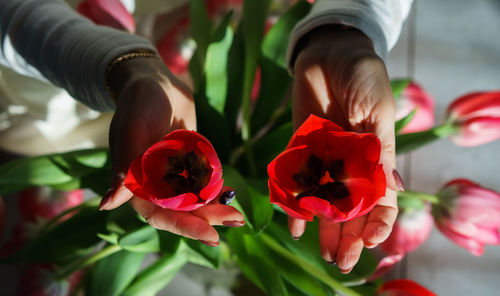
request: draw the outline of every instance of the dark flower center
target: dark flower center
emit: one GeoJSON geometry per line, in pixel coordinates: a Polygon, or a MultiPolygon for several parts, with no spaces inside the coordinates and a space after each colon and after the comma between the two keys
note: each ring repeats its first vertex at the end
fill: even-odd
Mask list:
{"type": "Polygon", "coordinates": [[[184,193],[191,192],[197,194],[208,184],[209,178],[209,170],[205,159],[201,158],[193,151],[187,153],[169,157],[168,160],[167,171],[163,178],[166,183],[172,188],[177,195],[184,193]]]}
{"type": "Polygon", "coordinates": [[[340,181],[344,174],[344,160],[342,159],[328,161],[324,161],[320,158],[312,154],[311,154],[307,161],[306,165],[296,174],[292,177],[297,183],[301,192],[297,197],[299,199],[306,196],[315,196],[333,203],[335,200],[344,198],[350,195],[348,188],[340,181]]]}

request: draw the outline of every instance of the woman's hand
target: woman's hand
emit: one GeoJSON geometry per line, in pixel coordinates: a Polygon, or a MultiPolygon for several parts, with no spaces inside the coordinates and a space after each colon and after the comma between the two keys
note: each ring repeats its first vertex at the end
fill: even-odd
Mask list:
{"type": "Polygon", "coordinates": [[[111,188],[101,201],[100,209],[110,210],[131,199],[131,204],[153,227],[165,230],[194,239],[198,239],[212,246],[218,245],[219,237],[212,225],[240,226],[244,224],[242,214],[232,207],[215,202],[191,212],[182,212],[164,209],[144,200],[134,196],[128,189],[124,187],[123,182],[131,162],[153,144],[160,140],[168,133],[176,129],[196,130],[196,118],[194,101],[190,90],[170,72],[161,60],[155,57],[141,57],[126,61],[116,66],[110,74],[108,83],[115,96],[116,110],[112,120],[109,134],[112,163],[112,184],[111,188]]]}
{"type": "MultiPolygon", "coordinates": [[[[384,62],[375,54],[371,40],[358,30],[347,28],[325,27],[313,31],[297,56],[294,68],[295,77],[293,89],[293,121],[295,130],[312,114],[331,120],[346,130],[357,132],[371,132],[378,136],[382,145],[381,159],[387,179],[387,193],[369,214],[344,223],[334,223],[323,220],[319,220],[319,242],[322,256],[329,263],[336,263],[343,273],[350,272],[359,259],[363,246],[371,248],[384,241],[389,235],[397,215],[397,201],[395,191],[403,189],[402,181],[395,169],[395,137],[394,133],[395,113],[395,104],[384,62]]],[[[289,228],[293,237],[298,238],[304,233],[306,221],[289,217],[289,228]]]]}

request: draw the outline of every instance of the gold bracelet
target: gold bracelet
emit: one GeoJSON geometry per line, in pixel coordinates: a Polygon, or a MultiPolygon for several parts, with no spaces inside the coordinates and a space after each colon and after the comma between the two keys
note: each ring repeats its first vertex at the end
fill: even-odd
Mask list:
{"type": "Polygon", "coordinates": [[[144,57],[155,57],[158,55],[154,52],[150,51],[137,51],[135,52],[127,53],[119,57],[112,61],[106,69],[106,78],[108,78],[110,73],[115,67],[124,62],[135,58],[144,57]]]}
{"type": "Polygon", "coordinates": [[[124,62],[135,58],[144,57],[157,57],[157,54],[155,52],[144,50],[145,51],[138,50],[138,51],[127,53],[123,55],[120,56],[112,61],[108,66],[105,71],[105,75],[106,87],[113,100],[116,101],[116,95],[111,89],[109,85],[109,77],[113,69],[124,62]]]}

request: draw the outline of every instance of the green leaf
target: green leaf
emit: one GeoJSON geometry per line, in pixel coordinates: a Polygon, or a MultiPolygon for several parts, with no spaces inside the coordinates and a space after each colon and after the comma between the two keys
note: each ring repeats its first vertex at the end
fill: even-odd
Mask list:
{"type": "Polygon", "coordinates": [[[119,244],[122,249],[132,252],[156,252],[160,251],[160,246],[158,234],[156,229],[149,225],[147,225],[127,234],[120,239],[119,240],[119,244]]]}
{"type": "Polygon", "coordinates": [[[286,70],[283,69],[278,66],[272,61],[266,58],[260,58],[261,76],[260,93],[256,103],[255,108],[252,114],[252,130],[257,131],[264,127],[272,126],[275,122],[278,116],[286,110],[286,100],[290,100],[290,88],[292,81],[292,79],[286,70]]]}
{"type": "Polygon", "coordinates": [[[242,101],[243,86],[243,78],[244,74],[242,70],[244,67],[244,54],[245,56],[244,39],[242,25],[239,25],[235,32],[232,45],[228,54],[227,69],[228,83],[227,96],[225,108],[225,113],[228,120],[232,135],[236,135],[238,133],[237,126],[238,115],[242,101]]]}
{"type": "Polygon", "coordinates": [[[191,33],[197,45],[197,48],[200,49],[204,57],[207,48],[209,44],[212,33],[212,24],[209,18],[204,0],[190,0],[190,20],[191,28],[190,26],[191,33]]]}
{"type": "MultiPolygon", "coordinates": [[[[81,185],[83,177],[102,171],[109,171],[109,157],[106,149],[88,149],[76,151],[25,158],[15,160],[0,166],[0,194],[10,193],[31,186],[49,186],[61,189],[74,189],[81,185]]],[[[109,180],[109,175],[104,180],[109,180]]]]}
{"type": "Polygon", "coordinates": [[[119,207],[109,212],[106,222],[106,230],[110,233],[116,233],[120,235],[124,235],[134,230],[144,226],[146,224],[138,218],[140,217],[128,202],[119,207]]]}
{"type": "Polygon", "coordinates": [[[245,234],[240,231],[234,230],[230,230],[227,234],[228,242],[236,256],[236,261],[246,276],[269,295],[288,295],[288,292],[284,283],[277,270],[273,266],[270,260],[270,253],[265,249],[263,245],[257,237],[245,234]]]}
{"type": "Polygon", "coordinates": [[[107,212],[100,212],[96,207],[83,209],[74,216],[63,222],[38,235],[33,241],[14,255],[10,260],[16,261],[20,260],[34,262],[53,262],[59,264],[63,264],[88,253],[89,249],[101,241],[97,234],[105,231],[105,224],[107,212]]]}
{"type": "Polygon", "coordinates": [[[247,179],[248,184],[247,188],[248,188],[251,199],[252,212],[253,216],[253,222],[254,230],[258,232],[264,230],[271,221],[273,216],[274,210],[269,200],[269,194],[266,179],[247,179]]]}
{"type": "Polygon", "coordinates": [[[274,26],[269,31],[266,35],[262,43],[262,52],[264,56],[278,64],[282,69],[287,69],[285,58],[289,37],[291,34],[292,30],[298,21],[302,19],[310,11],[311,5],[305,1],[300,1],[292,7],[284,14],[280,18],[274,26]]]}
{"type": "Polygon", "coordinates": [[[109,296],[120,295],[123,291],[130,283],[134,278],[138,271],[142,263],[145,254],[141,253],[134,253],[126,251],[121,251],[111,255],[99,261],[96,265],[90,276],[90,280],[88,282],[89,286],[87,290],[88,295],[92,296],[109,295],[109,296]]]}
{"type": "Polygon", "coordinates": [[[415,108],[407,115],[403,118],[395,122],[395,133],[397,134],[406,126],[410,123],[414,116],[418,108],[415,108]]]}
{"type": "Polygon", "coordinates": [[[255,154],[259,155],[258,164],[258,168],[259,172],[267,172],[267,165],[276,157],[282,152],[284,151],[290,139],[293,134],[293,125],[291,121],[289,121],[264,136],[255,143],[254,148],[255,154]]]}
{"type": "Polygon", "coordinates": [[[252,202],[252,198],[245,179],[241,176],[237,170],[229,166],[223,166],[224,180],[225,186],[233,187],[237,192],[237,202],[241,207],[242,213],[245,217],[246,224],[252,229],[254,229],[254,222],[255,224],[254,214],[252,202]]]}
{"type": "Polygon", "coordinates": [[[278,270],[282,277],[289,283],[303,293],[300,294],[320,296],[323,295],[327,295],[323,289],[321,284],[318,280],[314,278],[314,275],[308,273],[303,270],[301,266],[296,265],[295,263],[290,261],[279,253],[271,251],[271,255],[269,258],[273,263],[274,268],[278,270]]]}
{"type": "Polygon", "coordinates": [[[211,247],[204,244],[198,241],[184,238],[181,242],[181,247],[187,255],[190,262],[194,264],[205,266],[211,268],[219,268],[221,261],[221,253],[219,247],[211,247]]]}
{"type": "Polygon", "coordinates": [[[190,26],[191,34],[193,37],[197,47],[193,55],[189,65],[189,69],[194,85],[194,90],[197,91],[201,88],[206,53],[212,33],[212,24],[208,16],[204,0],[190,0],[190,26]]]}
{"type": "Polygon", "coordinates": [[[260,55],[260,48],[265,26],[270,0],[253,0],[251,1],[244,1],[243,10],[243,29],[245,50],[244,71],[242,102],[242,112],[243,116],[242,133],[242,138],[245,142],[250,139],[250,108],[251,92],[257,67],[257,62],[260,55]]]}
{"type": "Polygon", "coordinates": [[[142,296],[153,296],[167,285],[172,279],[181,269],[187,262],[187,255],[179,249],[176,253],[163,256],[140,273],[121,295],[126,296],[131,296],[135,295],[142,296]]]}
{"type": "Polygon", "coordinates": [[[406,134],[396,136],[396,150],[397,154],[406,153],[432,142],[441,138],[447,137],[454,134],[458,132],[458,127],[451,125],[442,124],[444,125],[435,127],[426,131],[406,134]]]}
{"type": "Polygon", "coordinates": [[[205,136],[213,145],[222,163],[226,163],[229,156],[231,144],[230,142],[229,129],[226,118],[222,115],[210,105],[202,93],[195,93],[194,95],[196,108],[198,132],[205,136]]]}
{"type": "Polygon", "coordinates": [[[405,88],[410,84],[411,80],[408,78],[404,79],[399,79],[391,80],[390,82],[392,90],[395,100],[398,100],[405,88]]]}
{"type": "Polygon", "coordinates": [[[227,69],[228,55],[233,39],[233,32],[229,24],[232,13],[229,13],[222,22],[217,30],[215,31],[212,43],[208,46],[205,63],[206,90],[206,96],[211,106],[215,108],[218,112],[222,113],[224,112],[228,83],[227,69]]]}

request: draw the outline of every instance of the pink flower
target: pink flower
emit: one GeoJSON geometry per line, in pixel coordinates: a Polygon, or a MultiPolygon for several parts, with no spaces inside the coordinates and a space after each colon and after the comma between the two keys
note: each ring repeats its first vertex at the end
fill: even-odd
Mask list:
{"type": "Polygon", "coordinates": [[[457,179],[447,183],[438,193],[441,202],[437,205],[433,206],[433,213],[437,227],[447,237],[460,246],[466,249],[474,255],[479,256],[483,254],[485,244],[494,245],[500,244],[500,236],[498,231],[500,227],[500,193],[484,188],[477,184],[465,179],[457,179]]]}
{"type": "Polygon", "coordinates": [[[78,4],[77,11],[84,16],[88,18],[98,25],[105,25],[116,29],[125,30],[134,33],[135,31],[135,21],[133,17],[126,9],[120,0],[84,0],[78,4]]]}
{"type": "Polygon", "coordinates": [[[434,124],[434,114],[435,104],[432,96],[421,88],[418,84],[411,82],[406,88],[397,102],[397,106],[396,119],[398,120],[403,118],[413,111],[416,107],[416,112],[409,124],[404,127],[400,133],[404,134],[423,131],[432,128],[434,124]]]}
{"type": "Polygon", "coordinates": [[[55,271],[55,266],[48,264],[38,264],[36,265],[31,265],[20,280],[16,295],[31,296],[36,296],[57,295],[61,296],[70,295],[75,292],[76,287],[82,278],[83,274],[81,270],[75,272],[67,278],[62,280],[58,280],[55,271]]]}
{"type": "Polygon", "coordinates": [[[424,208],[420,209],[409,208],[411,209],[401,209],[390,236],[381,246],[382,250],[388,254],[396,254],[400,253],[405,254],[413,251],[425,242],[429,236],[433,227],[433,219],[428,209],[424,208]]]}
{"type": "Polygon", "coordinates": [[[195,49],[195,44],[190,38],[190,32],[189,28],[190,24],[188,17],[182,18],[167,29],[156,45],[156,46],[161,57],[164,62],[174,74],[182,74],[187,72],[189,63],[195,49]]]}
{"type": "Polygon", "coordinates": [[[24,219],[34,222],[39,219],[50,220],[62,212],[73,207],[77,206],[83,202],[84,196],[84,192],[80,189],[69,191],[62,191],[53,189],[49,187],[41,186],[43,187],[35,187],[21,191],[19,194],[18,204],[20,212],[24,219]]]}
{"type": "Polygon", "coordinates": [[[489,92],[480,92],[467,94],[457,99],[450,104],[447,110],[447,121],[452,123],[459,127],[459,133],[451,137],[451,141],[460,146],[475,146],[491,142],[500,139],[500,91],[491,91],[489,92]]]}
{"type": "Polygon", "coordinates": [[[398,216],[390,236],[385,242],[381,244],[381,249],[388,255],[380,260],[373,274],[366,281],[370,281],[380,277],[389,271],[399,262],[403,259],[406,254],[413,251],[425,242],[429,236],[433,227],[433,219],[427,208],[425,207],[420,209],[416,208],[400,209],[398,216]]]}

